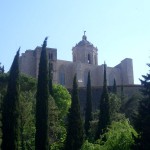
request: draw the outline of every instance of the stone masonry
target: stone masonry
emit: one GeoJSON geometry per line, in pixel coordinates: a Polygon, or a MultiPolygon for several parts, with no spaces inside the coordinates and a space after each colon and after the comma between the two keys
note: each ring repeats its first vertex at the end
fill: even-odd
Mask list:
{"type": "MultiPolygon", "coordinates": [[[[73,61],[71,62],[72,61],[61,60],[57,59],[57,49],[53,48],[47,48],[47,52],[48,62],[52,62],[53,70],[53,83],[56,83],[61,84],[67,88],[71,88],[72,86],[73,78],[76,73],[79,87],[85,87],[86,85],[87,79],[87,75],[90,70],[91,74],[91,83],[93,87],[103,86],[103,63],[102,65],[98,65],[98,48],[96,47],[88,41],[86,35],[84,34],[81,41],[75,45],[72,49],[72,57],[73,61]]],[[[125,59],[121,61],[121,63],[113,67],[111,67],[107,66],[107,76],[108,86],[112,86],[115,78],[117,85],[134,85],[133,68],[132,59],[130,58],[125,58],[125,59]]],[[[26,50],[20,57],[20,71],[23,73],[31,76],[37,78],[38,74],[38,70],[39,62],[41,51],[41,47],[36,47],[35,50],[26,50]]]]}

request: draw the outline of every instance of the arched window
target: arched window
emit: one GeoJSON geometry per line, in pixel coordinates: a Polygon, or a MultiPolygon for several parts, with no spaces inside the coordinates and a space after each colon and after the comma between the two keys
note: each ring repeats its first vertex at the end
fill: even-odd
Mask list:
{"type": "Polygon", "coordinates": [[[91,64],[91,57],[89,53],[88,56],[88,64],[91,64]]]}
{"type": "Polygon", "coordinates": [[[59,73],[59,83],[64,86],[65,84],[65,73],[64,69],[61,69],[59,73]]]}

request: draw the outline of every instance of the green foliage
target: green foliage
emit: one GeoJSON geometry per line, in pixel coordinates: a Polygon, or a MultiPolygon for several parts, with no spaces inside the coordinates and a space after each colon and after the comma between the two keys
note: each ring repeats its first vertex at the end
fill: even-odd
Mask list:
{"type": "Polygon", "coordinates": [[[65,146],[65,150],[80,150],[81,147],[83,143],[83,126],[81,118],[80,109],[80,107],[78,95],[78,88],[76,79],[76,75],[75,75],[73,83],[72,100],[71,107],[69,111],[68,118],[67,134],[65,146]]]}
{"type": "MultiPolygon", "coordinates": [[[[143,97],[139,104],[139,112],[138,117],[136,123],[136,127],[140,133],[141,138],[140,139],[140,149],[145,150],[149,150],[150,148],[150,73],[146,74],[148,75],[143,75],[143,80],[140,80],[142,85],[143,85],[143,87],[142,91],[143,97]]],[[[150,64],[147,65],[150,67],[150,64]]]]}
{"type": "Polygon", "coordinates": [[[3,73],[5,74],[0,74],[0,92],[2,96],[3,94],[3,97],[6,93],[8,81],[8,74],[7,74],[3,73]]]}
{"type": "Polygon", "coordinates": [[[69,107],[70,109],[71,101],[71,96],[66,88],[61,85],[57,84],[56,84],[54,85],[53,86],[53,97],[58,108],[60,112],[59,118],[63,121],[64,121],[64,119],[68,113],[69,107]]]}
{"type": "Polygon", "coordinates": [[[60,85],[56,84],[54,85],[53,86],[53,99],[50,95],[49,106],[49,119],[50,123],[49,128],[50,141],[51,149],[62,149],[63,145],[64,147],[64,142],[66,138],[66,117],[71,104],[71,96],[66,88],[60,85]]]}
{"type": "MultiPolygon", "coordinates": [[[[20,123],[21,121],[20,128],[20,135],[21,133],[20,145],[22,148],[25,147],[25,149],[35,149],[34,142],[35,144],[35,138],[34,140],[35,134],[35,127],[34,123],[35,121],[34,117],[35,113],[35,97],[36,83],[36,79],[32,78],[29,76],[22,74],[21,73],[20,79],[21,101],[20,108],[21,106],[20,117],[20,123]],[[23,144],[21,144],[21,139],[22,141],[23,144]],[[31,110],[32,107],[32,112],[31,110]]],[[[54,89],[55,97],[57,104],[56,106],[54,99],[51,97],[49,101],[49,120],[53,122],[54,123],[49,124],[49,137],[51,148],[52,149],[61,149],[64,145],[63,146],[66,136],[66,130],[65,123],[63,122],[67,121],[64,119],[66,116],[71,103],[71,97],[69,93],[66,88],[60,85],[54,85],[54,89]],[[58,104],[59,108],[57,106],[58,104]]],[[[0,88],[2,92],[2,96],[6,93],[6,89],[8,82],[8,74],[1,74],[0,77],[0,88]]]]}
{"type": "Polygon", "coordinates": [[[24,92],[25,91],[35,91],[36,89],[36,79],[32,77],[28,76],[24,74],[21,74],[20,81],[20,90],[24,92]]]}
{"type": "Polygon", "coordinates": [[[134,137],[137,137],[137,133],[129,123],[129,121],[127,120],[123,120],[118,122],[113,122],[111,126],[107,129],[107,132],[103,134],[99,140],[95,143],[90,143],[87,141],[84,143],[81,150],[131,150],[131,148],[134,143],[134,137]],[[105,139],[105,141],[102,140],[105,139]]]}
{"type": "Polygon", "coordinates": [[[50,96],[49,101],[49,133],[50,141],[51,149],[58,149],[59,146],[59,149],[62,149],[66,136],[66,131],[65,127],[61,125],[61,120],[60,122],[59,116],[60,112],[58,108],[55,104],[55,100],[50,96]]]}
{"type": "Polygon", "coordinates": [[[103,138],[104,137],[106,138],[106,142],[104,142],[105,143],[101,145],[107,150],[130,150],[132,145],[134,144],[134,137],[137,137],[137,133],[131,125],[130,125],[128,120],[122,120],[118,122],[113,122],[111,126],[109,127],[107,132],[101,137],[100,143],[103,143],[103,138]]]}
{"type": "Polygon", "coordinates": [[[50,140],[50,144],[51,144],[57,140],[57,132],[58,130],[57,129],[59,125],[59,121],[58,117],[59,113],[58,107],[57,107],[53,98],[53,97],[50,96],[49,99],[49,130],[50,140]]]}
{"type": "Polygon", "coordinates": [[[35,116],[34,118],[35,114],[33,113],[35,113],[33,105],[35,105],[35,94],[29,91],[30,92],[21,92],[20,101],[20,146],[22,150],[24,150],[28,148],[29,147],[33,149],[35,149],[35,120],[35,116]]]}
{"type": "Polygon", "coordinates": [[[95,136],[98,126],[99,114],[99,110],[94,111],[96,112],[92,112],[92,121],[90,121],[90,127],[89,132],[88,139],[90,142],[94,142],[95,140],[95,136]]]}
{"type": "Polygon", "coordinates": [[[48,69],[47,58],[46,47],[47,43],[47,39],[46,37],[43,43],[40,60],[39,66],[38,83],[37,87],[36,104],[36,126],[35,143],[35,149],[38,150],[48,150],[49,148],[48,130],[48,100],[49,96],[48,81],[48,69]]]}
{"type": "Polygon", "coordinates": [[[0,62],[0,74],[3,74],[4,72],[4,66],[2,67],[0,62]]]}
{"type": "Polygon", "coordinates": [[[106,71],[106,64],[104,64],[104,82],[103,89],[100,101],[100,111],[99,116],[98,127],[95,137],[95,139],[98,139],[100,136],[101,135],[104,133],[107,127],[110,123],[110,111],[109,96],[107,86],[106,71]]]}
{"type": "Polygon", "coordinates": [[[119,112],[120,110],[121,104],[121,100],[116,94],[110,93],[109,95],[110,109],[110,114],[114,114],[115,112],[119,112]]]}
{"type": "MultiPolygon", "coordinates": [[[[109,95],[109,99],[110,111],[109,109],[110,113],[110,122],[115,121],[119,121],[123,119],[125,119],[125,115],[120,113],[121,100],[116,94],[110,93],[109,95]]],[[[90,131],[89,138],[88,140],[93,142],[94,140],[93,138],[97,130],[98,124],[99,115],[99,111],[98,110],[92,113],[93,118],[92,116],[93,120],[91,121],[90,122],[90,128],[91,126],[90,131]]]]}
{"type": "Polygon", "coordinates": [[[132,97],[126,100],[122,105],[121,109],[124,114],[125,112],[125,115],[128,119],[129,117],[129,119],[132,125],[133,124],[134,125],[136,121],[137,115],[138,117],[138,112],[139,102],[141,101],[142,97],[143,96],[139,93],[135,93],[137,94],[132,95],[132,97]]]}
{"type": "MultiPolygon", "coordinates": [[[[20,90],[21,92],[28,91],[35,91],[36,89],[36,79],[31,77],[24,74],[20,74],[20,82],[19,80],[20,84],[20,90]]],[[[7,73],[3,73],[5,74],[0,74],[0,93],[3,95],[5,95],[8,82],[8,78],[9,74],[7,73]]]]}
{"type": "Polygon", "coordinates": [[[116,81],[114,78],[114,81],[112,93],[117,94],[117,90],[116,81]]]}
{"type": "Polygon", "coordinates": [[[2,127],[2,121],[1,123],[2,117],[2,105],[3,97],[0,93],[0,146],[1,148],[2,138],[2,129],[1,131],[2,127]]]}
{"type": "Polygon", "coordinates": [[[82,150],[103,150],[100,148],[100,144],[94,144],[87,141],[89,140],[86,140],[83,145],[81,149],[82,150]]]}
{"type": "Polygon", "coordinates": [[[55,128],[54,131],[56,131],[57,140],[55,142],[54,140],[50,147],[51,149],[52,150],[60,150],[58,149],[62,150],[64,148],[64,144],[66,137],[66,129],[62,126],[58,125],[60,126],[55,127],[57,128],[53,127],[55,128]]]}
{"type": "Polygon", "coordinates": [[[90,122],[92,119],[92,98],[91,94],[92,96],[91,91],[91,85],[90,72],[88,74],[87,86],[87,90],[86,93],[87,91],[86,96],[87,94],[86,101],[85,116],[85,120],[84,127],[86,136],[88,137],[89,133],[90,126],[90,122]]]}
{"type": "Polygon", "coordinates": [[[124,86],[122,82],[121,89],[121,94],[120,92],[121,101],[123,102],[126,97],[125,98],[124,91],[124,86]]]}
{"type": "Polygon", "coordinates": [[[49,62],[49,91],[51,96],[53,96],[53,86],[52,79],[53,79],[52,66],[53,65],[52,62],[49,62]]]}
{"type": "Polygon", "coordinates": [[[123,116],[120,114],[121,100],[116,94],[111,93],[109,94],[109,98],[110,112],[110,119],[111,123],[113,121],[120,121],[118,120],[122,119],[123,116]]]}
{"type": "Polygon", "coordinates": [[[19,147],[19,75],[19,52],[20,48],[17,52],[11,67],[10,74],[9,74],[7,90],[6,94],[4,98],[2,110],[2,149],[5,150],[17,150],[19,147]]]}
{"type": "Polygon", "coordinates": [[[89,131],[88,140],[91,142],[95,141],[95,136],[98,126],[98,120],[94,120],[90,121],[90,127],[89,131]]]}
{"type": "MultiPolygon", "coordinates": [[[[21,73],[19,82],[20,84],[20,110],[21,108],[19,115],[20,116],[19,119],[20,139],[20,147],[22,147],[22,149],[22,150],[24,149],[23,147],[25,147],[25,149],[29,148],[30,148],[34,149],[34,145],[35,127],[34,123],[35,109],[35,95],[36,83],[36,79],[35,79],[21,73]],[[32,111],[31,113],[31,109],[32,107],[32,111]],[[22,145],[21,142],[23,143],[22,145]],[[24,146],[22,146],[23,144],[24,146]]],[[[7,73],[8,74],[3,73],[5,74],[0,74],[0,87],[1,99],[0,104],[2,104],[2,100],[6,92],[7,88],[9,74],[7,73]]],[[[1,112],[0,115],[1,117],[1,112]]]]}

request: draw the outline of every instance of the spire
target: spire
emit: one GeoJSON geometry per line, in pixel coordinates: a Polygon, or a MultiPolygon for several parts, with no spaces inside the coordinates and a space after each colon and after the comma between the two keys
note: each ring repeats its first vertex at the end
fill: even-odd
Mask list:
{"type": "Polygon", "coordinates": [[[82,40],[87,40],[86,34],[85,36],[86,31],[84,31],[84,36],[83,34],[82,40]]]}

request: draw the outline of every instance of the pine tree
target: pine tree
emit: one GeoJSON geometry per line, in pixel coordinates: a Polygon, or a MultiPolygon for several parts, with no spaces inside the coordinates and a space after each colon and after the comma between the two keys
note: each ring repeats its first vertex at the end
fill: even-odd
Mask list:
{"type": "Polygon", "coordinates": [[[53,76],[52,71],[53,67],[52,69],[52,62],[50,60],[49,65],[49,91],[52,97],[54,93],[53,92],[53,85],[52,80],[53,76]]]}
{"type": "Polygon", "coordinates": [[[20,47],[19,50],[17,52],[11,67],[8,82],[7,92],[6,94],[3,102],[2,115],[2,150],[18,150],[19,148],[18,142],[19,140],[19,89],[19,75],[20,77],[19,70],[19,53],[20,47]]]}
{"type": "Polygon", "coordinates": [[[89,133],[90,126],[90,122],[92,119],[92,100],[91,87],[91,83],[90,72],[88,72],[87,88],[86,95],[87,95],[86,100],[85,116],[85,120],[84,127],[86,136],[88,137],[89,133]]]}
{"type": "MultiPolygon", "coordinates": [[[[140,149],[143,150],[149,150],[150,148],[150,74],[145,75],[141,76],[145,79],[141,80],[140,80],[142,85],[143,85],[142,93],[144,97],[140,102],[139,107],[139,113],[136,123],[137,123],[136,126],[140,133],[141,133],[140,137],[141,136],[140,140],[139,144],[140,142],[140,149]]],[[[150,67],[150,64],[147,65],[150,67]]]]}
{"type": "Polygon", "coordinates": [[[38,83],[37,87],[36,104],[36,126],[35,143],[35,149],[38,150],[47,150],[49,149],[48,130],[48,100],[49,96],[48,87],[48,73],[47,56],[46,49],[47,43],[47,39],[46,37],[43,43],[40,60],[39,66],[38,83]]]}
{"type": "Polygon", "coordinates": [[[112,93],[117,94],[117,90],[116,81],[114,78],[113,90],[112,93]]]}
{"type": "Polygon", "coordinates": [[[106,71],[106,64],[104,64],[104,82],[103,89],[100,101],[100,109],[99,118],[97,131],[95,137],[96,140],[104,133],[107,127],[110,123],[110,111],[109,100],[109,96],[107,86],[106,71]]]}
{"type": "Polygon", "coordinates": [[[80,150],[81,147],[83,143],[83,126],[81,118],[80,109],[80,107],[78,95],[78,88],[76,79],[76,75],[75,75],[73,83],[72,100],[71,107],[69,111],[68,117],[68,121],[67,134],[65,146],[65,150],[80,150]]]}

